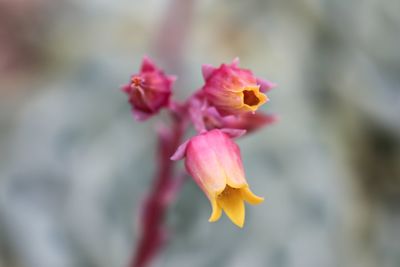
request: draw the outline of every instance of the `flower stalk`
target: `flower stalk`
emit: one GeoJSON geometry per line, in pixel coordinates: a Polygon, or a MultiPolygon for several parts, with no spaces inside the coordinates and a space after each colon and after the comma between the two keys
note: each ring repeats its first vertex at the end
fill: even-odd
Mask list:
{"type": "Polygon", "coordinates": [[[202,71],[205,84],[181,105],[172,100],[174,76],[168,75],[145,56],[140,72],[131,76],[129,83],[121,88],[128,96],[134,118],[138,121],[145,121],[157,115],[161,110],[165,110],[170,119],[169,127],[159,128],[158,133],[157,159],[155,163],[157,169],[152,187],[144,202],[140,219],[140,235],[135,254],[129,267],[146,267],[166,242],[169,235],[164,221],[168,208],[178,193],[184,178],[176,169],[175,162],[184,158],[186,171],[209,200],[211,207],[209,222],[217,222],[224,212],[234,225],[243,228],[245,221],[245,203],[254,205],[262,203],[263,199],[252,192],[246,178],[239,147],[234,139],[257,130],[276,121],[276,116],[258,112],[259,108],[269,100],[266,94],[275,84],[255,77],[250,70],[240,68],[238,58],[230,64],[222,64],[217,68],[203,64],[202,71]],[[191,125],[198,133],[186,141],[182,140],[191,125]]]}
{"type": "Polygon", "coordinates": [[[174,199],[181,186],[184,177],[181,175],[177,176],[175,173],[175,162],[170,160],[170,156],[176,151],[181,141],[184,131],[185,126],[184,119],[170,112],[170,116],[172,119],[172,125],[170,129],[164,128],[160,129],[158,133],[157,162],[158,169],[155,175],[152,187],[143,205],[140,223],[140,230],[141,236],[138,242],[135,254],[130,265],[132,267],[142,267],[146,266],[166,242],[168,236],[168,232],[164,224],[164,220],[169,206],[174,199]]]}

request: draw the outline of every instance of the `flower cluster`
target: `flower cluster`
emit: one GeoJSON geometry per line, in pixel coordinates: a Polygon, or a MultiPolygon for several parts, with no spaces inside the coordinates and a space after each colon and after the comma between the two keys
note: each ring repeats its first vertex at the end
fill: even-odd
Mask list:
{"type": "Polygon", "coordinates": [[[255,195],[251,190],[246,180],[239,148],[234,139],[275,121],[274,116],[256,112],[260,107],[268,101],[267,92],[276,85],[268,81],[257,78],[250,70],[239,67],[239,60],[235,58],[231,64],[223,64],[216,68],[210,65],[202,65],[202,72],[205,84],[184,103],[176,103],[171,101],[172,86],[175,78],[166,74],[149,59],[144,57],[140,72],[132,76],[130,82],[122,88],[128,96],[136,120],[144,120],[156,114],[163,108],[170,112],[176,122],[174,127],[179,127],[191,125],[196,129],[197,135],[182,143],[170,157],[174,160],[184,159],[186,169],[196,183],[203,191],[211,203],[212,210],[209,221],[213,222],[219,220],[223,210],[231,221],[239,227],[243,227],[245,218],[245,207],[244,202],[255,205],[262,202],[263,198],[255,195]]]}

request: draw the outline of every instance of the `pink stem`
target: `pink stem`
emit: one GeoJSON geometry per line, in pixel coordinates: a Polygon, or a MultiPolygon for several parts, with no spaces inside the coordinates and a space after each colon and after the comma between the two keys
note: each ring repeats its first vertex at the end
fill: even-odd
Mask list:
{"type": "Polygon", "coordinates": [[[176,179],[174,172],[174,161],[171,161],[170,158],[180,144],[183,136],[185,125],[184,120],[172,114],[173,122],[172,129],[160,133],[158,147],[158,170],[151,190],[145,201],[141,221],[141,231],[142,235],[138,243],[134,257],[129,267],[142,267],[147,266],[156,255],[166,240],[167,232],[164,223],[165,215],[174,195],[175,195],[182,179],[176,179]]]}
{"type": "MultiPolygon", "coordinates": [[[[180,144],[186,127],[186,118],[180,117],[187,111],[181,112],[173,109],[177,106],[170,109],[173,122],[170,130],[159,134],[158,155],[158,170],[151,190],[145,201],[141,221],[141,236],[129,267],[143,267],[147,266],[157,254],[167,238],[167,232],[164,224],[164,220],[168,207],[179,189],[183,180],[181,175],[177,177],[174,173],[174,169],[175,161],[171,161],[170,158],[176,150],[180,144]]],[[[155,49],[159,55],[176,68],[181,59],[181,51],[189,31],[195,0],[172,0],[171,5],[162,24],[162,28],[157,39],[155,49]]]]}

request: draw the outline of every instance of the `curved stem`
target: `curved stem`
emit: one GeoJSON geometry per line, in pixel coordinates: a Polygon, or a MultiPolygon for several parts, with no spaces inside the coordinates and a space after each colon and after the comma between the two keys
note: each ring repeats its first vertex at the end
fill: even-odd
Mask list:
{"type": "Polygon", "coordinates": [[[164,224],[164,219],[168,208],[171,202],[174,198],[183,180],[177,178],[174,174],[174,168],[175,162],[170,160],[170,158],[180,144],[186,127],[185,119],[178,116],[171,112],[172,122],[171,129],[163,129],[159,131],[158,150],[158,169],[150,192],[147,197],[143,207],[143,212],[141,215],[141,236],[138,242],[134,257],[129,267],[143,267],[148,265],[158,252],[167,239],[167,230],[164,224]]]}

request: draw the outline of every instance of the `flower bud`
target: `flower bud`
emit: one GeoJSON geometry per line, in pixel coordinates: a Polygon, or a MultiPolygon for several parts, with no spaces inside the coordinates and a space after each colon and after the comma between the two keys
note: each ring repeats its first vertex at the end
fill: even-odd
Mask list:
{"type": "Polygon", "coordinates": [[[239,147],[224,133],[221,130],[215,129],[201,134],[194,137],[180,147],[171,159],[178,159],[185,156],[185,165],[188,172],[190,173],[194,180],[204,192],[210,201],[212,208],[212,213],[209,219],[210,222],[217,221],[220,217],[223,210],[233,223],[240,227],[244,226],[245,212],[244,201],[253,204],[260,204],[264,199],[255,195],[250,190],[245,177],[239,147]]]}
{"type": "Polygon", "coordinates": [[[143,60],[140,72],[131,76],[131,81],[121,89],[129,96],[129,101],[131,105],[134,116],[137,120],[144,120],[157,113],[160,109],[169,105],[170,98],[172,90],[172,85],[176,77],[165,75],[163,71],[158,68],[149,58],[145,57],[143,60]]]}
{"type": "Polygon", "coordinates": [[[205,84],[202,89],[208,101],[214,106],[215,106],[222,115],[239,114],[251,112],[254,112],[269,99],[263,92],[268,90],[274,86],[272,83],[256,78],[250,70],[238,68],[238,59],[236,59],[230,64],[223,64],[218,68],[214,68],[209,65],[203,65],[202,70],[205,81],[205,84]]]}

